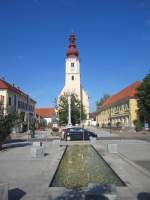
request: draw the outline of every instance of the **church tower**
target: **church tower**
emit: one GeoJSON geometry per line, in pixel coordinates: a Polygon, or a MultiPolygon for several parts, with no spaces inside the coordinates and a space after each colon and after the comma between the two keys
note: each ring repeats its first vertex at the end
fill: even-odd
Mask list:
{"type": "Polygon", "coordinates": [[[80,79],[80,69],[79,54],[75,44],[75,37],[74,33],[71,33],[69,39],[69,46],[66,53],[66,57],[65,62],[66,66],[65,75],[65,85],[63,89],[60,94],[61,95],[65,93],[73,93],[77,94],[79,99],[84,107],[88,118],[89,112],[89,98],[87,94],[81,86],[80,79]]]}
{"type": "Polygon", "coordinates": [[[65,82],[65,88],[71,92],[78,94],[80,100],[81,97],[80,92],[81,94],[80,87],[80,65],[78,57],[78,52],[76,48],[75,41],[75,36],[72,32],[69,39],[70,43],[66,53],[66,61],[65,59],[66,65],[65,82]]]}

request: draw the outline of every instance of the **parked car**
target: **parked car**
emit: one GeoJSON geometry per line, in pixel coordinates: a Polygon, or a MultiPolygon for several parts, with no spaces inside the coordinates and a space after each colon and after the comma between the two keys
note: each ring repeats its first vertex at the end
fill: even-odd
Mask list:
{"type": "Polygon", "coordinates": [[[88,140],[91,138],[89,137],[93,137],[97,138],[97,135],[94,133],[82,128],[78,128],[74,127],[72,128],[67,128],[64,133],[64,139],[68,141],[73,140],[88,140]]]}

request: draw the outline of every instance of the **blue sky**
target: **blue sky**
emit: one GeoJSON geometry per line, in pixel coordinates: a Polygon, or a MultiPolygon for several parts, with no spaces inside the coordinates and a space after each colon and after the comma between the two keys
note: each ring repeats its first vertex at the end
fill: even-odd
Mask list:
{"type": "Polygon", "coordinates": [[[91,111],[95,111],[95,103],[104,93],[113,94],[129,84],[137,80],[142,80],[150,68],[150,0],[55,0],[0,0],[0,76],[2,76],[11,83],[14,83],[27,93],[29,93],[37,102],[38,107],[54,106],[54,100],[64,86],[65,60],[65,55],[68,44],[68,38],[71,31],[74,31],[77,39],[76,43],[80,54],[81,78],[82,84],[87,91],[90,97],[90,103],[91,111]]]}

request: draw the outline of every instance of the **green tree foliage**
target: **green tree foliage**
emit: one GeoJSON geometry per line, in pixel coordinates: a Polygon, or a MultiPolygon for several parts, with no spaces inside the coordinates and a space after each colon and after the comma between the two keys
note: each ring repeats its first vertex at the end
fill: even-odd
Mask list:
{"type": "Polygon", "coordinates": [[[100,98],[100,100],[96,101],[96,106],[98,110],[98,107],[100,107],[106,99],[107,99],[111,96],[108,94],[104,94],[103,97],[100,98]]]}
{"type": "Polygon", "coordinates": [[[137,99],[138,104],[138,108],[139,108],[138,112],[140,116],[144,118],[144,122],[145,121],[150,123],[150,70],[149,72],[145,77],[140,86],[137,90],[138,90],[137,96],[138,100],[137,99]]]}
{"type": "MultiPolygon", "coordinates": [[[[0,117],[0,142],[4,141],[6,137],[10,134],[11,130],[11,128],[16,126],[16,125],[20,123],[19,116],[18,114],[14,112],[14,113],[9,114],[5,116],[1,113],[3,112],[1,112],[0,117]]],[[[1,111],[3,109],[1,108],[0,108],[1,111]]]]}
{"type": "MultiPolygon", "coordinates": [[[[80,116],[82,121],[83,120],[86,119],[86,116],[84,108],[77,96],[77,95],[72,93],[71,96],[71,121],[73,125],[81,123],[80,122],[80,116]],[[80,115],[81,112],[81,117],[80,115]]],[[[68,95],[66,92],[65,94],[59,97],[59,100],[56,106],[57,113],[57,117],[59,125],[67,125],[68,123],[68,95]]]]}
{"type": "Polygon", "coordinates": [[[35,137],[35,133],[36,125],[35,119],[31,121],[29,125],[29,129],[31,130],[31,137],[34,138],[35,137]]]}
{"type": "Polygon", "coordinates": [[[140,120],[134,120],[135,130],[138,131],[142,131],[142,124],[140,120]]]}

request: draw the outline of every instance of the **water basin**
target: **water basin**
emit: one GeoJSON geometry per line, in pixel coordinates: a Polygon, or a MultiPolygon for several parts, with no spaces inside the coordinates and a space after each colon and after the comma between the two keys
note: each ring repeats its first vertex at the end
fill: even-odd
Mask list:
{"type": "Polygon", "coordinates": [[[78,188],[87,186],[91,183],[96,184],[113,184],[117,186],[126,186],[123,182],[109,166],[104,160],[96,151],[91,145],[73,145],[71,146],[67,146],[66,152],[65,153],[62,159],[50,186],[51,187],[59,187],[74,188],[78,188]]]}

